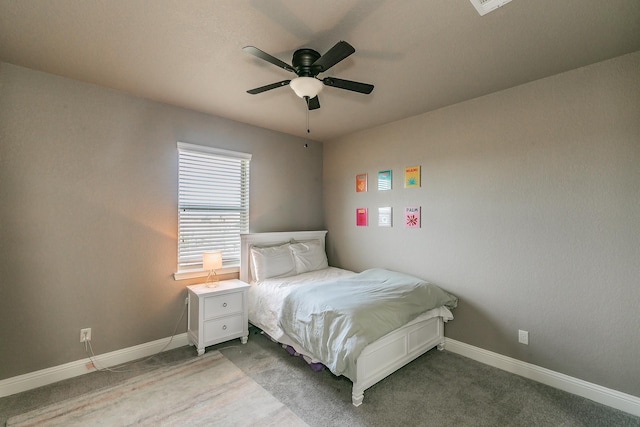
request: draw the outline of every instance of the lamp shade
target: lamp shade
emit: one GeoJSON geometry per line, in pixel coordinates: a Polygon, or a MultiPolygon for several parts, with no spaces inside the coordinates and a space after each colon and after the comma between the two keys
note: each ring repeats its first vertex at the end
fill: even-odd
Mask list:
{"type": "Polygon", "coordinates": [[[222,267],[222,251],[208,251],[203,253],[203,269],[208,271],[219,269],[222,267]]]}
{"type": "Polygon", "coordinates": [[[322,90],[323,86],[323,82],[315,78],[309,77],[298,77],[290,81],[290,86],[294,91],[299,98],[309,97],[310,99],[316,97],[318,93],[322,90]]]}

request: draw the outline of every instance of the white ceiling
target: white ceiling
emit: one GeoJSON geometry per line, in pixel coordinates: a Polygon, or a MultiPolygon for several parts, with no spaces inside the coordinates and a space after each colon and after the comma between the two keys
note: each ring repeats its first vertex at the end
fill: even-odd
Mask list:
{"type": "Polygon", "coordinates": [[[337,77],[376,85],[370,96],[326,86],[320,95],[321,109],[309,112],[310,139],[323,141],[369,127],[408,117],[634,51],[640,50],[640,0],[515,0],[482,17],[468,0],[93,0],[0,0],[0,60],[124,91],[131,94],[299,136],[306,136],[306,105],[287,86],[257,95],[247,95],[246,90],[296,76],[243,52],[242,47],[250,44],[290,64],[293,51],[304,46],[324,53],[341,39],[355,46],[356,52],[319,77],[337,77]]]}

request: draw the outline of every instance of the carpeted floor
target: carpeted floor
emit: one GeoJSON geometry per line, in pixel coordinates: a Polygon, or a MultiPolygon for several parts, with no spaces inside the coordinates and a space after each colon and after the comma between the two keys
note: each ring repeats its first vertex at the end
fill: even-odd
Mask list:
{"type": "MultiPolygon", "coordinates": [[[[366,391],[363,405],[356,408],[351,403],[351,382],[343,377],[335,377],[328,371],[314,372],[299,358],[290,356],[281,348],[261,335],[257,329],[252,328],[248,344],[242,345],[237,340],[207,348],[207,353],[217,350],[310,426],[523,426],[640,426],[640,418],[485,365],[449,352],[432,350],[366,391]]],[[[191,347],[184,347],[161,354],[155,362],[146,362],[132,368],[134,372],[116,374],[103,372],[93,373],[0,399],[0,426],[10,417],[58,401],[121,382],[142,372],[152,363],[170,363],[195,357],[195,350],[191,347]]]]}

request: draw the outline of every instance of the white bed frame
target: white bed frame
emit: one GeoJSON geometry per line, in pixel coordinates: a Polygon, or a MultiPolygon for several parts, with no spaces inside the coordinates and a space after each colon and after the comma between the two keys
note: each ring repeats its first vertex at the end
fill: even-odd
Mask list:
{"type": "MultiPolygon", "coordinates": [[[[415,323],[411,323],[393,331],[367,346],[357,359],[357,380],[353,382],[352,393],[352,402],[354,406],[360,406],[363,402],[365,390],[434,347],[444,350],[444,323],[442,317],[435,317],[415,323]]],[[[240,280],[250,283],[251,275],[250,249],[252,245],[262,246],[287,242],[293,239],[300,241],[316,239],[320,239],[324,244],[327,231],[302,231],[294,232],[250,233],[241,234],[241,257],[240,280]]]]}

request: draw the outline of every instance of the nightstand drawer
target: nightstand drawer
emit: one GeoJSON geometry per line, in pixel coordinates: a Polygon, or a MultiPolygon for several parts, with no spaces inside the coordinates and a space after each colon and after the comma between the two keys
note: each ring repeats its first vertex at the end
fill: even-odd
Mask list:
{"type": "Polygon", "coordinates": [[[243,292],[235,292],[221,295],[215,295],[206,297],[204,304],[204,320],[209,319],[243,311],[243,292]]]}
{"type": "Polygon", "coordinates": [[[205,342],[216,341],[228,336],[242,334],[245,327],[243,313],[239,314],[215,319],[207,320],[204,324],[204,338],[205,342]]]}

